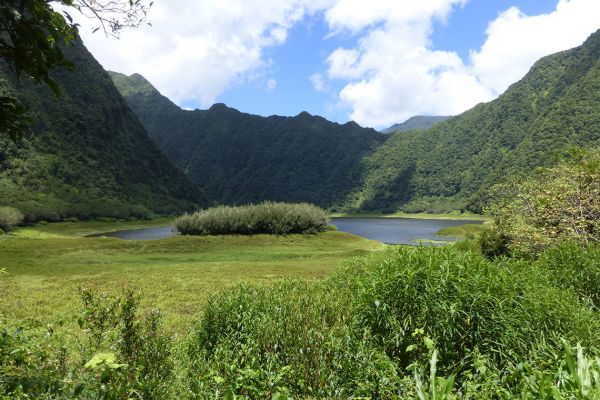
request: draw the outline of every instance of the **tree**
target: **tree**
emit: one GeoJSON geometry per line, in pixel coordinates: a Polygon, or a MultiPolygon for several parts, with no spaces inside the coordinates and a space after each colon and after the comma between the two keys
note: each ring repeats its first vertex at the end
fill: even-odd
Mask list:
{"type": "MultiPolygon", "coordinates": [[[[18,77],[25,76],[38,82],[47,84],[58,97],[60,89],[50,75],[52,68],[60,67],[72,68],[73,66],[64,56],[62,47],[72,45],[77,33],[77,25],[67,11],[56,11],[54,7],[58,6],[64,10],[75,9],[85,16],[96,19],[100,25],[94,31],[101,30],[107,35],[118,36],[121,30],[128,27],[137,27],[146,21],[146,14],[152,3],[147,4],[141,0],[3,0],[0,4],[0,56],[18,77]]],[[[0,137],[6,136],[14,140],[21,138],[27,125],[26,108],[10,93],[0,93],[0,137]]]]}
{"type": "Polygon", "coordinates": [[[514,179],[510,182],[496,187],[497,201],[489,207],[488,211],[496,218],[491,237],[499,240],[488,241],[487,247],[501,240],[510,254],[525,256],[534,256],[549,247],[564,241],[575,241],[585,245],[600,245],[600,150],[575,150],[570,160],[564,161],[553,167],[540,169],[530,176],[514,179]]]}

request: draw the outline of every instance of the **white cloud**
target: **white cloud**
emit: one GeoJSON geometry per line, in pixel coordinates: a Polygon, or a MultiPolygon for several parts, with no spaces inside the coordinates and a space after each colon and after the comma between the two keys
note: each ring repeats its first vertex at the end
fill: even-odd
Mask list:
{"type": "Polygon", "coordinates": [[[340,48],[331,53],[328,59],[328,78],[346,81],[339,94],[340,101],[351,109],[351,118],[363,125],[379,127],[390,125],[417,114],[457,114],[483,101],[491,100],[524,75],[537,59],[549,54],[579,45],[592,33],[600,27],[600,0],[559,0],[555,12],[536,16],[526,16],[515,6],[500,14],[488,27],[486,40],[481,49],[472,52],[466,63],[454,52],[434,51],[430,42],[433,21],[445,19],[453,9],[464,4],[462,0],[437,0],[413,2],[341,0],[325,14],[333,32],[348,31],[360,35],[357,44],[354,48],[340,48]]]}
{"type": "Polygon", "coordinates": [[[272,78],[267,81],[266,86],[267,91],[272,91],[276,88],[277,84],[277,81],[274,79],[272,78]]]}
{"type": "Polygon", "coordinates": [[[535,16],[527,16],[515,7],[508,9],[489,25],[487,32],[487,40],[480,50],[471,54],[472,73],[478,77],[482,84],[491,89],[497,94],[501,93],[511,84],[522,77],[536,61],[543,56],[580,45],[588,36],[600,27],[600,0],[560,0],[554,12],[535,16]]]}
{"type": "Polygon", "coordinates": [[[476,79],[469,74],[462,61],[455,53],[430,50],[430,39],[434,20],[444,20],[454,8],[464,4],[465,0],[436,0],[413,2],[383,1],[366,3],[358,0],[342,0],[326,14],[329,25],[335,31],[363,32],[355,48],[338,48],[328,58],[328,75],[330,79],[339,79],[348,81],[339,94],[340,100],[352,110],[351,118],[363,125],[380,127],[399,122],[418,113],[457,113],[481,99],[489,99],[491,94],[479,86],[476,79]],[[471,90],[456,90],[459,85],[471,90]]]}
{"type": "Polygon", "coordinates": [[[268,90],[276,89],[277,81],[264,80],[272,62],[265,57],[265,49],[285,44],[290,27],[314,13],[323,13],[332,35],[344,35],[356,39],[356,45],[334,50],[327,59],[326,72],[312,75],[309,79],[316,91],[331,94],[333,87],[342,88],[335,94],[341,106],[350,110],[350,117],[362,125],[380,127],[395,123],[417,114],[457,114],[480,102],[492,99],[525,74],[534,62],[542,56],[579,45],[587,36],[600,27],[600,0],[558,0],[555,12],[529,17],[514,7],[505,11],[489,24],[485,42],[481,48],[472,50],[468,60],[463,60],[453,51],[435,51],[431,42],[433,23],[444,20],[469,0],[264,0],[165,0],[156,2],[149,15],[153,26],[124,32],[120,40],[108,39],[99,33],[92,35],[89,21],[82,21],[82,35],[87,46],[106,68],[129,74],[139,72],[150,80],[163,93],[179,104],[191,104],[206,107],[231,86],[239,81],[258,80],[268,90]]]}
{"type": "Polygon", "coordinates": [[[145,27],[123,32],[119,40],[108,39],[99,33],[91,34],[92,22],[84,20],[79,21],[82,25],[81,33],[87,46],[106,69],[110,69],[129,74],[137,72],[149,79],[158,89],[177,103],[198,103],[202,106],[208,106],[234,82],[251,78],[270,65],[262,56],[266,48],[283,44],[287,37],[287,30],[305,16],[323,8],[329,0],[193,0],[167,0],[154,3],[149,16],[152,27],[145,27]]]}
{"type": "Polygon", "coordinates": [[[321,74],[317,73],[310,76],[309,79],[312,84],[314,89],[318,92],[324,92],[326,89],[326,85],[324,77],[321,74]]]}

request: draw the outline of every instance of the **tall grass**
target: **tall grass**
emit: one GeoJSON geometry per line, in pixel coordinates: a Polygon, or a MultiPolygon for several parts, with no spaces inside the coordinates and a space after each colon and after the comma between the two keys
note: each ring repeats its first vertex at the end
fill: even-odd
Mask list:
{"type": "MultiPolygon", "coordinates": [[[[521,260],[487,261],[481,256],[451,248],[435,249],[400,247],[349,262],[333,278],[318,284],[291,282],[269,287],[244,286],[226,291],[213,298],[197,328],[190,338],[190,391],[202,398],[212,398],[217,393],[236,393],[248,398],[269,398],[276,392],[303,398],[341,398],[356,397],[412,399],[438,389],[452,395],[431,398],[458,398],[457,393],[471,393],[467,398],[516,398],[523,392],[533,393],[530,377],[553,379],[565,342],[580,343],[594,355],[600,347],[600,318],[574,290],[551,279],[553,273],[521,260]],[[428,390],[420,382],[429,361],[439,351],[435,372],[449,379],[433,379],[428,390]]],[[[565,252],[557,268],[569,269],[578,261],[565,252]]],[[[553,383],[536,382],[559,390],[553,383]]]]}
{"type": "Polygon", "coordinates": [[[258,204],[233,207],[229,206],[220,206],[185,215],[176,220],[175,225],[177,230],[184,235],[214,235],[237,234],[247,235],[252,234],[275,234],[280,235],[300,233],[314,233],[326,230],[328,223],[328,216],[323,210],[316,206],[305,203],[296,204],[269,202],[258,204]]]}
{"type": "Polygon", "coordinates": [[[391,248],[381,253],[348,261],[333,277],[321,282],[290,280],[267,286],[241,285],[213,295],[196,327],[179,346],[161,328],[157,313],[144,318],[136,313],[137,299],[130,291],[123,298],[106,297],[83,291],[84,308],[79,322],[84,334],[72,337],[78,345],[68,353],[64,343],[49,330],[41,337],[30,337],[20,329],[10,329],[0,321],[0,398],[79,398],[83,399],[162,398],[207,399],[235,398],[246,399],[330,398],[415,399],[594,399],[600,397],[600,317],[593,306],[600,249],[570,245],[546,252],[537,261],[502,258],[494,261],[455,248],[391,248]],[[563,279],[582,263],[588,262],[581,273],[563,279]]]}

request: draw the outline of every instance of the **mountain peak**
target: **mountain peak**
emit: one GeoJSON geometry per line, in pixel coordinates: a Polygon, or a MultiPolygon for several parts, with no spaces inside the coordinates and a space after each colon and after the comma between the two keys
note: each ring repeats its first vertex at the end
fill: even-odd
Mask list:
{"type": "Polygon", "coordinates": [[[435,124],[443,121],[449,118],[449,116],[428,116],[419,115],[411,117],[402,123],[395,124],[388,128],[382,130],[381,133],[392,133],[397,131],[418,130],[422,130],[427,129],[435,124]]]}
{"type": "Polygon", "coordinates": [[[214,103],[210,108],[209,110],[212,111],[226,110],[230,110],[232,108],[230,108],[224,103],[214,103]]]}
{"type": "Polygon", "coordinates": [[[107,71],[114,83],[121,93],[130,95],[132,94],[153,95],[160,94],[157,90],[145,77],[138,73],[135,73],[129,76],[118,72],[111,71],[107,71]]]}

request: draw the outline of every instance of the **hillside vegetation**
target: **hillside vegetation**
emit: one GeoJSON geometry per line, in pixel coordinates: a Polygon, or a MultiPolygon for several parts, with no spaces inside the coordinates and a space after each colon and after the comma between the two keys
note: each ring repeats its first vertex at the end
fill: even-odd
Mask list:
{"type": "Polygon", "coordinates": [[[264,117],[242,113],[222,104],[216,104],[208,110],[184,111],[164,97],[146,80],[138,73],[129,77],[111,71],[114,82],[155,141],[168,157],[202,187],[213,202],[224,204],[244,204],[265,201],[307,202],[330,208],[339,208],[348,201],[348,197],[360,184],[364,171],[360,160],[383,143],[387,137],[371,129],[365,129],[352,122],[340,125],[304,112],[294,117],[264,117]]]}
{"type": "Polygon", "coordinates": [[[480,213],[489,195],[488,189],[508,177],[556,162],[554,153],[564,153],[572,146],[596,146],[600,141],[600,32],[593,35],[580,47],[540,59],[522,80],[514,84],[495,101],[479,105],[457,117],[425,117],[401,126],[407,129],[386,136],[350,123],[341,126],[304,113],[292,118],[252,116],[218,104],[205,111],[184,111],[162,96],[140,75],[127,76],[111,72],[112,78],[152,137],[173,161],[206,190],[213,201],[230,204],[277,200],[297,202],[306,201],[335,210],[395,212],[447,212],[453,210],[465,210],[480,213]],[[422,131],[423,123],[431,128],[422,131]]]}
{"type": "Polygon", "coordinates": [[[513,85],[495,101],[477,106],[462,114],[435,125],[429,130],[396,133],[373,153],[367,156],[364,161],[368,173],[353,206],[365,211],[376,210],[420,212],[424,211],[441,212],[454,209],[464,209],[480,212],[486,201],[489,188],[507,177],[530,171],[535,167],[554,164],[554,152],[564,153],[570,146],[588,147],[600,144],[600,32],[596,32],[580,47],[546,57],[538,61],[524,78],[513,85]]]}
{"type": "Polygon", "coordinates": [[[68,217],[88,218],[96,216],[144,217],[153,212],[160,213],[180,212],[205,204],[206,199],[200,189],[169,161],[148,137],[143,127],[115,88],[107,74],[78,39],[74,48],[65,49],[65,56],[75,64],[74,70],[56,69],[52,75],[62,90],[58,99],[48,87],[36,84],[24,77],[17,80],[5,64],[0,62],[0,92],[13,92],[30,108],[31,122],[31,134],[17,145],[6,139],[0,141],[0,204],[18,208],[30,220],[56,220],[68,217]]]}
{"type": "Polygon", "coordinates": [[[429,128],[435,124],[446,120],[450,117],[446,116],[413,116],[404,122],[395,124],[388,128],[381,130],[381,132],[386,134],[393,133],[398,131],[419,130],[424,130],[429,128]]]}

